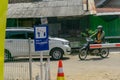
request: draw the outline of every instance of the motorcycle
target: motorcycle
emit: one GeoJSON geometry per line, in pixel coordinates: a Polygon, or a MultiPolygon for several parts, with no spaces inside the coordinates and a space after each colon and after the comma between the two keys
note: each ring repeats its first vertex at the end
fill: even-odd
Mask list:
{"type": "Polygon", "coordinates": [[[85,60],[88,54],[89,55],[96,56],[101,56],[99,57],[104,58],[108,57],[109,53],[109,49],[107,48],[100,48],[94,49],[90,49],[90,45],[89,47],[90,44],[94,44],[94,40],[90,37],[89,37],[87,38],[86,39],[87,43],[85,44],[84,45],[80,50],[79,53],[79,59],[81,60],[85,60]]]}

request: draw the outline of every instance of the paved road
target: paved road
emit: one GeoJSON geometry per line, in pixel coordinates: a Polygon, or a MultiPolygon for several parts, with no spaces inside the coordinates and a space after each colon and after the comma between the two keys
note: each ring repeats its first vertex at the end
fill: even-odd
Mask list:
{"type": "MultiPolygon", "coordinates": [[[[65,58],[63,60],[63,67],[65,75],[65,80],[120,80],[120,55],[119,53],[115,54],[116,53],[111,52],[108,58],[104,59],[101,59],[98,55],[97,57],[95,56],[88,56],[86,60],[84,61],[79,60],[78,55],[74,54],[74,55],[65,56],[65,58]]],[[[14,62],[5,63],[5,70],[6,68],[5,73],[6,74],[5,77],[6,77],[5,80],[15,80],[14,77],[19,80],[30,80],[28,79],[29,75],[29,69],[27,68],[29,64],[28,63],[27,61],[18,60],[17,62],[13,63],[14,62]],[[25,78],[22,77],[27,77],[25,78]],[[11,72],[13,73],[10,73],[11,72]],[[8,77],[9,76],[11,77],[8,77]],[[11,78],[13,79],[10,79],[11,78]]],[[[51,60],[50,64],[51,72],[51,80],[56,80],[58,67],[58,61],[51,60]]],[[[40,65],[39,60],[35,59],[34,61],[33,59],[33,80],[35,80],[35,77],[38,73],[39,75],[40,69],[39,71],[40,65]]],[[[46,60],[43,61],[46,62],[46,60]]]]}

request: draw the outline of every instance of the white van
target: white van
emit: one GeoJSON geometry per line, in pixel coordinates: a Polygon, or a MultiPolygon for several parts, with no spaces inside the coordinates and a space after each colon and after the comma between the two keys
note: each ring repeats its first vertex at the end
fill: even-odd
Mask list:
{"type": "MultiPolygon", "coordinates": [[[[34,47],[34,39],[33,41],[34,35],[34,30],[32,29],[6,29],[6,33],[5,48],[5,60],[6,60],[16,57],[28,57],[29,55],[29,51],[28,38],[31,38],[31,52],[32,56],[37,56],[41,54],[37,52],[35,52],[34,47]]],[[[43,55],[50,55],[52,58],[57,60],[63,58],[63,54],[69,54],[71,53],[70,42],[67,40],[59,38],[53,38],[49,37],[49,50],[45,51],[43,51],[43,55]]]]}

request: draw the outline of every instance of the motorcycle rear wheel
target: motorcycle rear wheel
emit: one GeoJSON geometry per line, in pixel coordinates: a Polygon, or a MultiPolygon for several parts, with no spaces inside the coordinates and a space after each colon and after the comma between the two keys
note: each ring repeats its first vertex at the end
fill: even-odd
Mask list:
{"type": "Polygon", "coordinates": [[[84,49],[80,50],[79,56],[78,54],[80,60],[85,60],[87,56],[87,50],[85,49],[84,49]]]}

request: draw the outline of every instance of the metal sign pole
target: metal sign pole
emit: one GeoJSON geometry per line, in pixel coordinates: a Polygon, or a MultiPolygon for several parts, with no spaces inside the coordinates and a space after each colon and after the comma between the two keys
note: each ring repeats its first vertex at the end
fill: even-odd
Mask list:
{"type": "Polygon", "coordinates": [[[45,65],[45,80],[51,80],[50,75],[50,56],[49,58],[48,56],[47,61],[45,65]]]}
{"type": "Polygon", "coordinates": [[[50,55],[48,58],[48,80],[51,80],[51,76],[50,73],[51,75],[50,70],[50,55]]]}
{"type": "Polygon", "coordinates": [[[49,50],[49,45],[48,32],[48,25],[38,25],[40,26],[35,26],[34,29],[34,34],[35,38],[34,36],[35,51],[41,51],[40,53],[40,67],[41,65],[40,70],[41,76],[41,80],[43,80],[44,76],[43,78],[43,52],[42,51],[47,50],[49,50]]]}
{"type": "Polygon", "coordinates": [[[32,61],[31,48],[31,38],[28,39],[29,49],[29,72],[30,80],[32,80],[32,61]]]}
{"type": "Polygon", "coordinates": [[[40,70],[41,76],[41,80],[43,80],[43,52],[41,50],[40,57],[40,66],[41,64],[40,70]]]}

